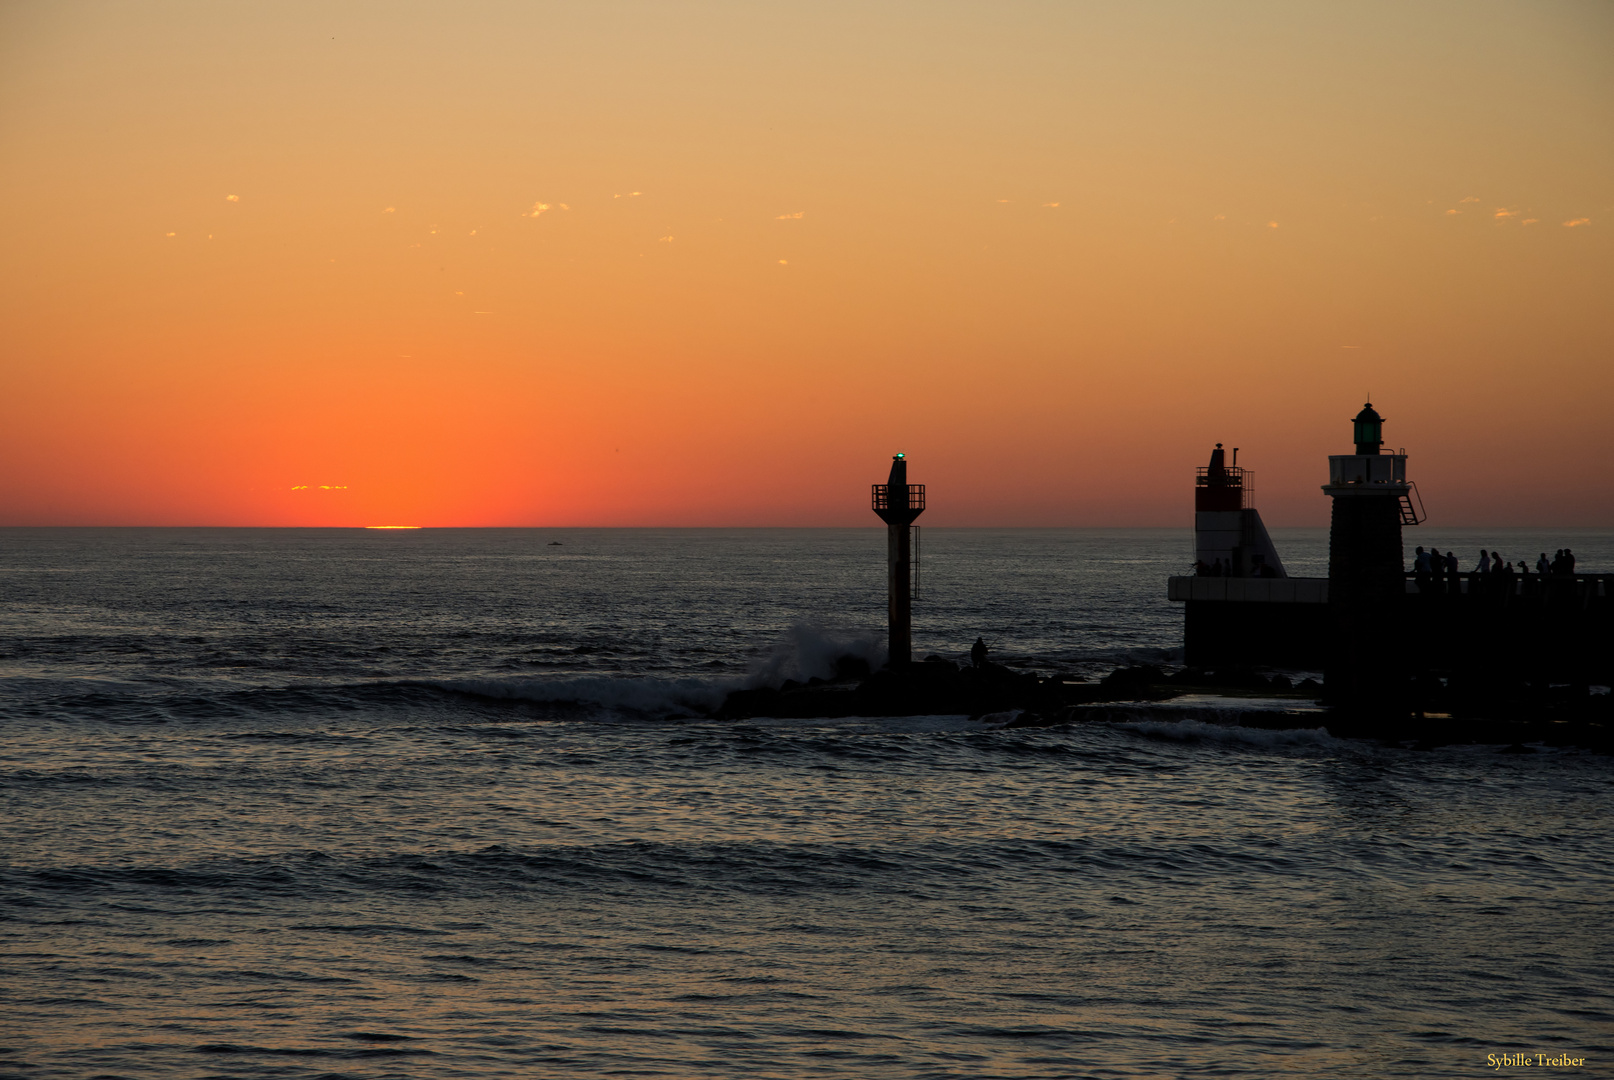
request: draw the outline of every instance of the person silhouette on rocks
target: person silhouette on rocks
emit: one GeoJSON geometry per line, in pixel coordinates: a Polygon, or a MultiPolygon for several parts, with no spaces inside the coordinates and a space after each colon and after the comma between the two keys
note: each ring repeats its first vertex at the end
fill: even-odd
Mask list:
{"type": "Polygon", "coordinates": [[[970,651],[972,666],[976,668],[983,668],[987,662],[988,648],[982,637],[978,637],[970,651]]]}

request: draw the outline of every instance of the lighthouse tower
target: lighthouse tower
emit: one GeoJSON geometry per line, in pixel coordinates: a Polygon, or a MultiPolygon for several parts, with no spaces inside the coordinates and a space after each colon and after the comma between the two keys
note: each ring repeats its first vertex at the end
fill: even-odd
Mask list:
{"type": "Polygon", "coordinates": [[[1338,703],[1361,710],[1389,711],[1399,707],[1403,680],[1393,642],[1406,596],[1401,527],[1421,522],[1413,500],[1415,489],[1406,479],[1406,454],[1383,454],[1383,419],[1369,402],[1354,419],[1355,454],[1329,456],[1330,480],[1322,489],[1332,500],[1328,594],[1330,631],[1325,676],[1326,693],[1338,703]]]}
{"type": "Polygon", "coordinates": [[[894,456],[887,484],[872,484],[872,509],[888,525],[888,577],[889,665],[894,668],[910,664],[912,656],[911,629],[912,584],[911,569],[911,540],[912,524],[925,508],[925,485],[910,485],[907,481],[907,458],[900,452],[894,456]]]}
{"type": "Polygon", "coordinates": [[[1222,443],[1217,443],[1211,454],[1209,466],[1198,468],[1195,484],[1195,557],[1201,573],[1240,578],[1252,577],[1283,578],[1288,576],[1258,512],[1253,505],[1253,472],[1227,463],[1222,443]]]}

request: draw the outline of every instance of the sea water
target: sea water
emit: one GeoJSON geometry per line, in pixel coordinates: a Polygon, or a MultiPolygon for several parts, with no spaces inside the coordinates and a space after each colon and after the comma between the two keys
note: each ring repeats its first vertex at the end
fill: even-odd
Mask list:
{"type": "MultiPolygon", "coordinates": [[[[0,904],[0,1077],[1467,1077],[1490,1071],[1486,1055],[1537,1051],[1587,1058],[1580,1075],[1614,1075],[1614,770],[1608,757],[1546,746],[1526,755],[1461,745],[1426,752],[1335,738],[1325,728],[1270,732],[1188,719],[1003,731],[962,716],[722,723],[700,718],[730,688],[826,674],[838,654],[882,660],[884,531],[851,530],[0,530],[0,904]]],[[[1164,600],[1164,578],[1192,559],[1186,530],[936,530],[924,530],[915,653],[962,658],[978,634],[1007,663],[1096,677],[1119,663],[1173,663],[1181,611],[1164,600]]],[[[1606,533],[1445,532],[1430,542],[1464,552],[1499,546],[1514,559],[1572,544],[1584,570],[1607,567],[1614,549],[1606,533]]],[[[1325,573],[1323,530],[1274,530],[1290,573],[1325,573]]]]}

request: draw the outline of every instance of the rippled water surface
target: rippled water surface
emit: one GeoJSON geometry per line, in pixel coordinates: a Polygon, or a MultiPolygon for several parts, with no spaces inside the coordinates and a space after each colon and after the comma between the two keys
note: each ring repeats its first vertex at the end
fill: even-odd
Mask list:
{"type": "MultiPolygon", "coordinates": [[[[6,949],[0,1075],[35,1077],[832,1077],[1479,1076],[1491,1052],[1570,1052],[1590,1060],[1572,1075],[1614,1075],[1614,786],[1609,759],[1565,749],[1510,756],[1477,746],[1418,752],[1332,738],[1325,730],[1269,732],[1186,722],[996,731],[963,717],[722,724],[690,717],[731,687],[815,674],[845,649],[879,659],[884,535],[876,531],[535,531],[0,530],[0,940],[6,949]]],[[[1005,660],[1096,673],[1127,659],[1169,662],[1180,626],[1161,580],[1185,561],[1184,531],[926,531],[916,648],[958,657],[981,632],[1005,660]]],[[[1607,536],[1453,535],[1457,548],[1574,545],[1586,568],[1608,561],[1607,536]]],[[[1291,571],[1321,573],[1326,538],[1312,530],[1276,533],[1291,571]]]]}

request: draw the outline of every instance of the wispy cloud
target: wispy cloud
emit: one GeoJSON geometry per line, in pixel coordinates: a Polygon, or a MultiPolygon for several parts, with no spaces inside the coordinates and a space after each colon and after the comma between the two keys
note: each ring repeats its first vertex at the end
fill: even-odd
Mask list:
{"type": "Polygon", "coordinates": [[[1223,221],[1227,220],[1227,216],[1224,214],[1218,214],[1213,217],[1213,221],[1223,221]]]}
{"type": "Polygon", "coordinates": [[[1481,200],[1476,196],[1468,196],[1470,197],[1465,197],[1459,200],[1459,205],[1471,203],[1477,203],[1481,200]]]}
{"type": "Polygon", "coordinates": [[[643,192],[637,191],[633,191],[628,193],[622,193],[614,194],[612,198],[629,198],[641,196],[643,192]]]}
{"type": "Polygon", "coordinates": [[[1539,223],[1540,219],[1536,218],[1529,218],[1524,220],[1520,223],[1523,225],[1529,225],[1539,223]]]}
{"type": "Polygon", "coordinates": [[[1497,208],[1494,213],[1494,217],[1499,220],[1502,220],[1518,216],[1522,212],[1508,210],[1504,208],[1497,208]]]}
{"type": "Polygon", "coordinates": [[[391,214],[396,212],[396,206],[388,206],[381,211],[381,213],[386,214],[391,214]]]}
{"type": "Polygon", "coordinates": [[[1276,229],[1280,227],[1278,221],[1272,220],[1267,223],[1267,227],[1271,229],[1276,229]]]}
{"type": "Polygon", "coordinates": [[[224,198],[229,202],[236,203],[240,201],[240,196],[233,194],[229,194],[224,198]]]}
{"type": "Polygon", "coordinates": [[[673,235],[663,236],[664,237],[659,238],[658,242],[669,243],[673,242],[674,238],[673,235]]]}
{"type": "Polygon", "coordinates": [[[1564,227],[1577,227],[1589,225],[1592,222],[1590,218],[1583,217],[1566,221],[1563,224],[1564,227]]]}
{"type": "Polygon", "coordinates": [[[796,220],[804,218],[804,211],[797,211],[799,212],[780,214],[774,220],[796,220]]]}
{"type": "Polygon", "coordinates": [[[1045,208],[1058,208],[1061,204],[1058,202],[1048,202],[1041,205],[1045,208]]]}
{"type": "Polygon", "coordinates": [[[163,235],[168,238],[174,238],[177,234],[174,232],[168,232],[163,235]]]}
{"type": "Polygon", "coordinates": [[[535,203],[530,210],[522,214],[523,217],[537,218],[546,212],[552,209],[551,204],[545,203],[540,201],[535,203]]]}
{"type": "Polygon", "coordinates": [[[1009,204],[1013,200],[1000,198],[995,201],[999,204],[1009,204]]]}
{"type": "Polygon", "coordinates": [[[1456,209],[1448,209],[1445,213],[1448,215],[1456,215],[1461,213],[1461,211],[1456,209]]]}
{"type": "Polygon", "coordinates": [[[788,260],[784,259],[778,260],[778,265],[788,265],[788,260]]]}

